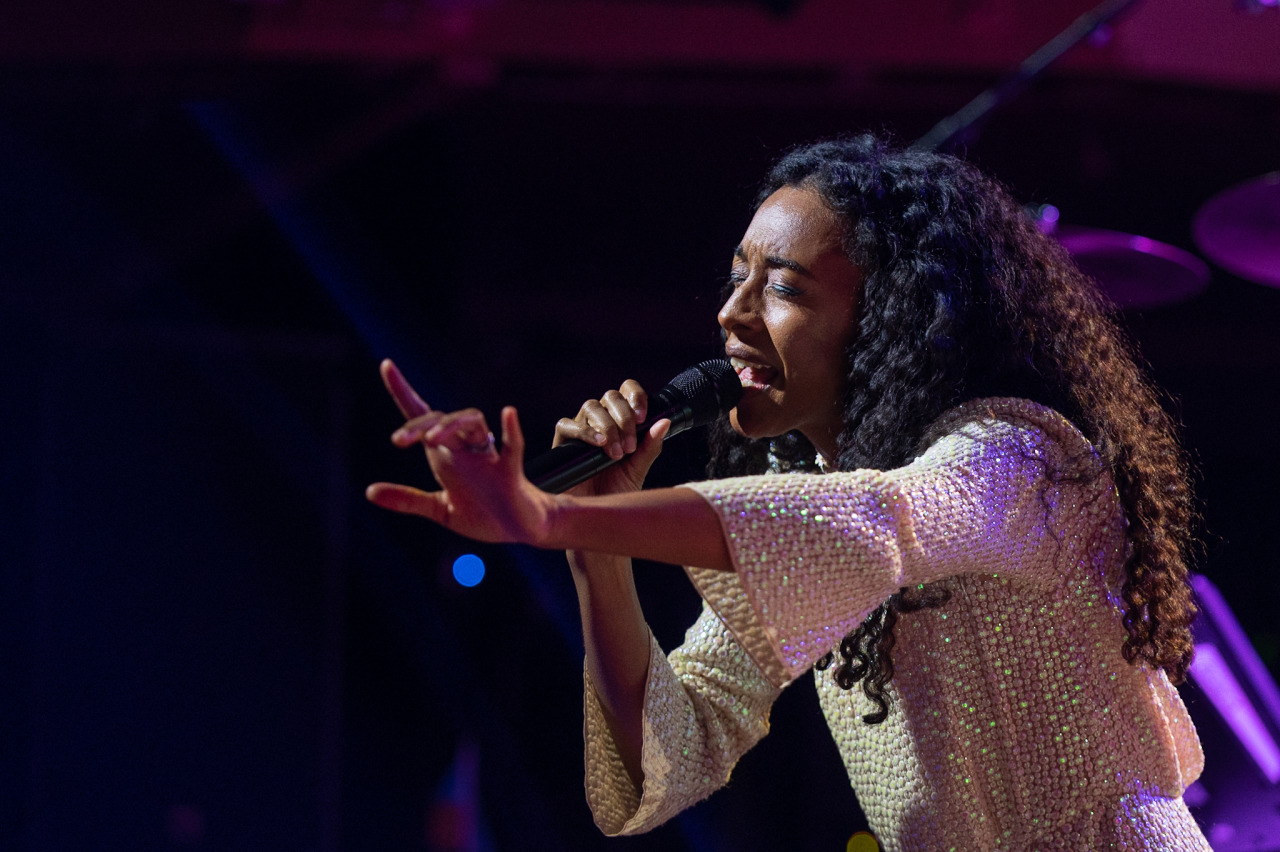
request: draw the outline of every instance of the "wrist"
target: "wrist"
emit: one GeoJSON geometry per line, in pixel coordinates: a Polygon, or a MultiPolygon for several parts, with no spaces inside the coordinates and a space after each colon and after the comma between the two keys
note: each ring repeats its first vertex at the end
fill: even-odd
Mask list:
{"type": "Polygon", "coordinates": [[[618,574],[630,574],[631,562],[629,557],[577,548],[571,548],[564,551],[574,579],[593,580],[609,575],[618,574]]]}
{"type": "MultiPolygon", "coordinates": [[[[629,574],[631,560],[627,556],[593,549],[585,545],[582,529],[591,522],[585,518],[586,507],[582,495],[566,494],[552,495],[547,513],[546,542],[543,546],[549,549],[563,549],[574,574],[585,578],[589,574],[594,578],[621,572],[629,574]]],[[[587,496],[586,501],[590,501],[591,497],[587,496]]]]}
{"type": "Polygon", "coordinates": [[[565,494],[552,495],[547,493],[543,527],[539,535],[539,540],[530,543],[542,548],[570,550],[574,549],[567,529],[570,525],[571,516],[573,512],[575,500],[571,495],[565,494]]]}

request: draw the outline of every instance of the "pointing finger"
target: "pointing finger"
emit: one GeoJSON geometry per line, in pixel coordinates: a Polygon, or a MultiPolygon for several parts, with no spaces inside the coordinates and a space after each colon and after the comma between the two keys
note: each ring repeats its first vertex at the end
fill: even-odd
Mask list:
{"type": "Polygon", "coordinates": [[[380,372],[384,385],[406,419],[411,419],[430,412],[431,408],[425,403],[405,378],[391,359],[384,359],[380,366],[380,372]]]}

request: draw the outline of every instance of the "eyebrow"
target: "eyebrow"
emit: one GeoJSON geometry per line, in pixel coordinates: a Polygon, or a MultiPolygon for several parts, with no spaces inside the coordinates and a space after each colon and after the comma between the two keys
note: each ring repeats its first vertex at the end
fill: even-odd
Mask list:
{"type": "MultiPolygon", "coordinates": [[[[765,257],[765,260],[768,265],[787,269],[810,278],[815,277],[805,267],[796,261],[785,258],[770,255],[765,257]]],[[[733,254],[735,257],[745,261],[746,257],[745,252],[741,244],[735,247],[733,254]]]]}

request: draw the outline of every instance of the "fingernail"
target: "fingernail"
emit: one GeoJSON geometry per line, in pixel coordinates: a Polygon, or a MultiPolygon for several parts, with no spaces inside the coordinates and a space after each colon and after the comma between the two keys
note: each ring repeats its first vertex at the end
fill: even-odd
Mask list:
{"type": "Polygon", "coordinates": [[[608,453],[610,457],[616,460],[621,459],[623,455],[623,450],[620,444],[615,441],[608,446],[608,453]]]}
{"type": "Polygon", "coordinates": [[[391,439],[393,443],[401,443],[406,441],[408,437],[408,432],[403,429],[398,429],[392,434],[391,439]]]}
{"type": "Polygon", "coordinates": [[[625,452],[630,453],[635,451],[636,447],[636,439],[634,435],[628,435],[624,437],[623,448],[625,452]]]}
{"type": "Polygon", "coordinates": [[[592,434],[591,439],[593,443],[603,443],[605,440],[605,435],[598,432],[592,434]]]}

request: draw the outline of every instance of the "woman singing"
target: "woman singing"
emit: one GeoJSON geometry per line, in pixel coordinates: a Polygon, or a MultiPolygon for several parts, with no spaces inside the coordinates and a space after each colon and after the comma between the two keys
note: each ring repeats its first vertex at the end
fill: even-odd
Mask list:
{"type": "Polygon", "coordinates": [[[431,412],[388,361],[383,378],[408,421],[392,437],[400,447],[423,443],[441,492],[377,483],[368,495],[379,506],[424,516],[470,538],[566,549],[578,590],[586,641],[586,767],[589,804],[608,834],[645,832],[724,785],[737,759],[767,732],[770,706],[785,685],[814,666],[819,700],[869,822],[886,850],[1208,850],[1180,795],[1204,762],[1196,734],[1176,691],[1190,664],[1193,607],[1186,579],[1193,507],[1184,458],[1170,420],[1089,281],[998,185],[949,155],[893,149],[871,136],[799,147],[772,168],[733,261],[719,325],[745,394],[713,437],[712,479],[672,489],[640,490],[669,423],[653,422],[637,448],[636,427],[646,421],[646,392],[631,380],[557,424],[556,440],[584,440],[626,460],[566,495],[546,495],[522,476],[524,442],[514,409],[502,411],[500,450],[479,411],[431,412]],[[639,608],[631,575],[631,556],[683,565],[705,602],[702,615],[669,657],[660,651],[639,608]]]}

